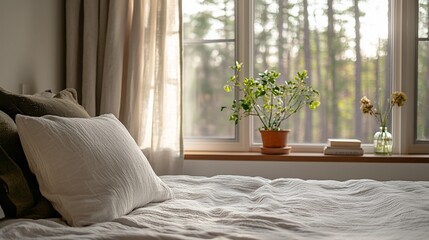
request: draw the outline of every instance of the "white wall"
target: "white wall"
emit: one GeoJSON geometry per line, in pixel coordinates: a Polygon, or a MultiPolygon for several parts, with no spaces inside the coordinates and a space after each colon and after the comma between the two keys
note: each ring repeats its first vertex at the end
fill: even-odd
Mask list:
{"type": "Polygon", "coordinates": [[[65,85],[65,63],[64,56],[65,52],[64,31],[64,0],[0,0],[0,87],[12,92],[19,93],[21,84],[26,84],[27,93],[39,92],[48,89],[55,91],[62,89],[65,85]]]}
{"type": "Polygon", "coordinates": [[[312,179],[344,180],[353,179],[395,180],[420,180],[429,181],[429,163],[349,163],[345,162],[341,163],[335,162],[290,162],[268,161],[232,161],[210,160],[184,160],[184,174],[190,175],[209,176],[222,174],[226,174],[267,177],[271,179],[283,177],[291,178],[312,179]]]}

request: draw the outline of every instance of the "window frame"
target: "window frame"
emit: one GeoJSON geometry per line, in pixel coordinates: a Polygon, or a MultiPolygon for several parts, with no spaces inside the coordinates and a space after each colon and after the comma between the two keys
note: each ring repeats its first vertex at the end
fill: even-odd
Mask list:
{"type": "MultiPolygon", "coordinates": [[[[184,138],[184,149],[188,151],[249,151],[249,131],[246,131],[249,127],[248,119],[243,119],[239,124],[235,126],[235,138],[231,139],[220,139],[212,138],[208,139],[198,138],[184,138]]],[[[250,11],[245,9],[241,6],[248,2],[252,2],[254,1],[240,0],[235,0],[235,59],[245,59],[249,57],[249,54],[243,55],[244,51],[237,46],[245,44],[244,37],[248,34],[247,31],[248,31],[247,27],[240,28],[239,23],[248,21],[250,16],[248,15],[250,11]]],[[[243,74],[247,74],[246,69],[243,69],[243,74]]],[[[201,42],[209,42],[203,40],[201,42]]]]}
{"type": "Polygon", "coordinates": [[[398,119],[396,127],[401,131],[403,138],[400,133],[394,140],[400,142],[400,149],[396,149],[398,153],[411,153],[416,154],[429,152],[429,140],[421,141],[417,141],[417,88],[418,84],[417,71],[418,44],[419,40],[418,33],[418,25],[419,9],[418,0],[408,1],[395,0],[396,7],[400,5],[403,11],[397,10],[400,14],[397,25],[398,29],[397,40],[401,43],[401,47],[398,54],[397,65],[401,72],[396,74],[402,78],[397,81],[403,91],[407,93],[409,101],[408,105],[402,109],[401,115],[398,119]]]}
{"type": "MultiPolygon", "coordinates": [[[[392,5],[391,15],[392,23],[390,27],[390,35],[392,43],[391,71],[392,85],[392,91],[404,91],[408,96],[408,101],[404,107],[400,108],[394,108],[392,112],[392,132],[394,140],[393,153],[396,154],[419,153],[429,153],[429,141],[415,141],[416,137],[416,103],[417,81],[417,44],[418,38],[417,34],[418,0],[411,1],[395,0],[391,0],[390,4],[392,5]]],[[[236,59],[244,64],[242,71],[240,73],[241,76],[250,76],[253,71],[253,50],[253,17],[253,7],[254,1],[244,0],[235,0],[236,11],[235,26],[235,45],[236,59]]],[[[184,150],[189,151],[227,151],[254,152],[259,151],[260,144],[252,144],[253,132],[250,127],[252,124],[252,118],[245,118],[240,121],[236,128],[236,140],[208,139],[184,139],[184,150]]],[[[290,143],[294,152],[309,153],[322,153],[325,144],[301,144],[296,144],[290,143]]],[[[373,144],[363,144],[365,153],[373,153],[373,144]]]]}

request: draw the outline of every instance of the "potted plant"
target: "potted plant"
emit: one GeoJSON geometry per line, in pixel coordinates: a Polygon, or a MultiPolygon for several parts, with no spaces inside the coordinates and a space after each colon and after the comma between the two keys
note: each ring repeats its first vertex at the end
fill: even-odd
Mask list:
{"type": "Polygon", "coordinates": [[[274,70],[266,70],[258,74],[258,78],[250,77],[246,77],[240,80],[238,75],[242,68],[242,63],[236,62],[234,66],[230,66],[235,72],[229,79],[223,89],[228,93],[233,93],[238,92],[239,96],[238,100],[233,100],[231,106],[222,106],[221,111],[228,109],[233,112],[228,119],[237,124],[243,118],[255,115],[262,125],[260,129],[263,145],[260,152],[273,154],[280,153],[289,153],[290,147],[287,146],[287,135],[290,130],[282,128],[282,123],[305,106],[307,106],[312,110],[316,109],[320,104],[318,91],[307,85],[306,80],[308,77],[306,71],[298,72],[293,80],[279,81],[281,74],[274,70]]]}

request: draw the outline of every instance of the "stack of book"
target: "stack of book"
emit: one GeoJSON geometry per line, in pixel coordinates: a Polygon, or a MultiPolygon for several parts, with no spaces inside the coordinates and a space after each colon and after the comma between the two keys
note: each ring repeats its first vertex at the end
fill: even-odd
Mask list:
{"type": "Polygon", "coordinates": [[[361,141],[357,139],[328,139],[328,144],[329,145],[324,148],[324,154],[327,155],[340,155],[357,156],[361,156],[365,153],[361,147],[361,141]]]}

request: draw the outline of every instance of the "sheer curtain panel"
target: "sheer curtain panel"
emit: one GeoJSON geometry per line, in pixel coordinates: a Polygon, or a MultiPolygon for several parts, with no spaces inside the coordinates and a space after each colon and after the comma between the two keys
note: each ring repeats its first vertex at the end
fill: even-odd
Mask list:
{"type": "Polygon", "coordinates": [[[77,89],[83,105],[92,116],[107,113],[113,113],[127,128],[136,141],[142,148],[157,174],[182,174],[183,157],[181,103],[180,32],[180,15],[179,0],[153,0],[147,1],[133,0],[66,0],[66,85],[77,89]]]}

